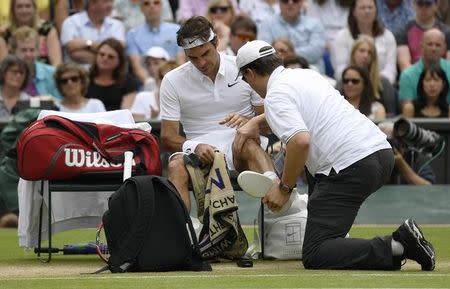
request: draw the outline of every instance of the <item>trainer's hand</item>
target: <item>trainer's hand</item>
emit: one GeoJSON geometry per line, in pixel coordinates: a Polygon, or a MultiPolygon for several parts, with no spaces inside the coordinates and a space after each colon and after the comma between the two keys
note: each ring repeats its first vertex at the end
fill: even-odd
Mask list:
{"type": "Polygon", "coordinates": [[[260,143],[259,125],[252,119],[250,119],[242,126],[237,129],[237,131],[234,142],[233,141],[234,150],[240,153],[247,139],[254,139],[259,145],[260,143]]]}
{"type": "Polygon", "coordinates": [[[274,181],[272,186],[269,192],[267,192],[265,196],[262,200],[262,201],[271,211],[276,212],[280,210],[290,198],[290,195],[283,194],[280,190],[279,186],[280,180],[279,181],[278,179],[274,181]]]}
{"type": "Polygon", "coordinates": [[[195,150],[195,154],[199,157],[201,164],[201,166],[205,166],[210,165],[213,163],[214,159],[214,152],[215,148],[212,146],[208,144],[198,144],[195,150]]]}
{"type": "Polygon", "coordinates": [[[228,114],[224,119],[219,122],[219,124],[228,126],[233,128],[236,127],[238,128],[242,126],[246,123],[248,122],[248,118],[247,118],[236,113],[230,113],[232,114],[228,114]]]}

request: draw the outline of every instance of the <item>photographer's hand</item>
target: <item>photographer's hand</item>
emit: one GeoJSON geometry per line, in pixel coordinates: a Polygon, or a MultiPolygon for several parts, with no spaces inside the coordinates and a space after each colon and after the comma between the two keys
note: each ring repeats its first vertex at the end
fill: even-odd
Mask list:
{"type": "Polygon", "coordinates": [[[409,184],[418,185],[431,185],[431,182],[423,178],[416,173],[406,161],[403,157],[402,153],[398,150],[395,147],[394,150],[395,166],[404,181],[409,184]]]}

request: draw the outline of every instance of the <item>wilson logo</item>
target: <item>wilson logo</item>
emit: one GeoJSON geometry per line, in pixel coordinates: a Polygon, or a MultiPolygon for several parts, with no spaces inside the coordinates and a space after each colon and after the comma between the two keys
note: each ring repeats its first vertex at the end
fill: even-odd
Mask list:
{"type": "MultiPolygon", "coordinates": [[[[64,151],[65,157],[64,161],[66,166],[71,167],[84,167],[93,168],[91,167],[100,168],[98,167],[108,168],[112,167],[117,168],[122,166],[122,163],[116,163],[108,161],[104,158],[97,152],[86,151],[82,149],[65,148],[64,151]]],[[[135,162],[133,159],[132,165],[135,166],[135,162]]]]}

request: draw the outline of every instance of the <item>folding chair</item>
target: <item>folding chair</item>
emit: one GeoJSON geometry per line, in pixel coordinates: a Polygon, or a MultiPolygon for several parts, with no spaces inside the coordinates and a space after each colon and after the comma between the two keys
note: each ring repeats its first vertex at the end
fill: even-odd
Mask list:
{"type": "MultiPolygon", "coordinates": [[[[114,174],[114,177],[107,174],[89,173],[77,178],[58,181],[48,181],[47,197],[45,197],[45,181],[41,181],[41,188],[40,193],[42,197],[39,210],[37,241],[37,245],[34,250],[40,260],[44,262],[50,262],[53,253],[58,252],[58,249],[52,247],[52,235],[54,231],[52,222],[53,210],[53,198],[55,193],[68,193],[83,194],[91,192],[96,192],[111,193],[117,190],[123,181],[123,175],[114,174]],[[48,248],[42,248],[43,235],[44,210],[47,214],[48,248]],[[46,253],[48,254],[46,259],[41,258],[41,253],[46,253]]],[[[67,118],[80,121],[88,121],[100,123],[106,123],[118,125],[134,125],[134,120],[131,114],[128,110],[114,111],[104,113],[80,114],[65,113],[54,111],[50,111],[42,110],[38,118],[38,120],[48,115],[60,115],[67,118]]],[[[105,198],[104,202],[108,202],[105,198]]]]}
{"type": "MultiPolygon", "coordinates": [[[[42,194],[42,201],[40,207],[38,237],[38,244],[34,251],[40,260],[47,263],[51,261],[52,253],[56,253],[60,250],[52,247],[52,193],[62,193],[67,192],[80,194],[92,192],[108,192],[112,193],[118,189],[122,183],[122,178],[113,178],[109,179],[96,176],[84,176],[86,177],[69,180],[57,181],[48,181],[47,212],[48,247],[42,249],[42,230],[44,207],[44,200],[45,202],[44,194],[42,194]],[[46,259],[41,259],[41,253],[46,253],[48,254],[46,259]]],[[[44,181],[42,181],[41,192],[44,192],[44,181]]]]}

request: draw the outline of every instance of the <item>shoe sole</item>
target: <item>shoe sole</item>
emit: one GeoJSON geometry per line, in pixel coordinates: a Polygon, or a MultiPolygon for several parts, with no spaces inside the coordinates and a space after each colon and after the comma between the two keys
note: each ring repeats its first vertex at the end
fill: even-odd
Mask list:
{"type": "MultiPolygon", "coordinates": [[[[252,171],[244,171],[239,174],[237,179],[238,183],[242,190],[251,196],[257,198],[263,198],[273,185],[273,181],[268,177],[260,173],[252,171]]],[[[291,206],[291,202],[292,201],[288,200],[283,207],[279,210],[275,212],[281,214],[287,211],[291,206]]]]}
{"type": "Polygon", "coordinates": [[[423,272],[424,271],[433,271],[435,267],[435,253],[434,249],[430,243],[425,239],[423,233],[415,222],[414,220],[408,219],[405,222],[407,228],[409,232],[413,235],[416,242],[422,248],[423,252],[425,252],[428,257],[431,264],[430,268],[425,267],[421,264],[423,272]]]}

